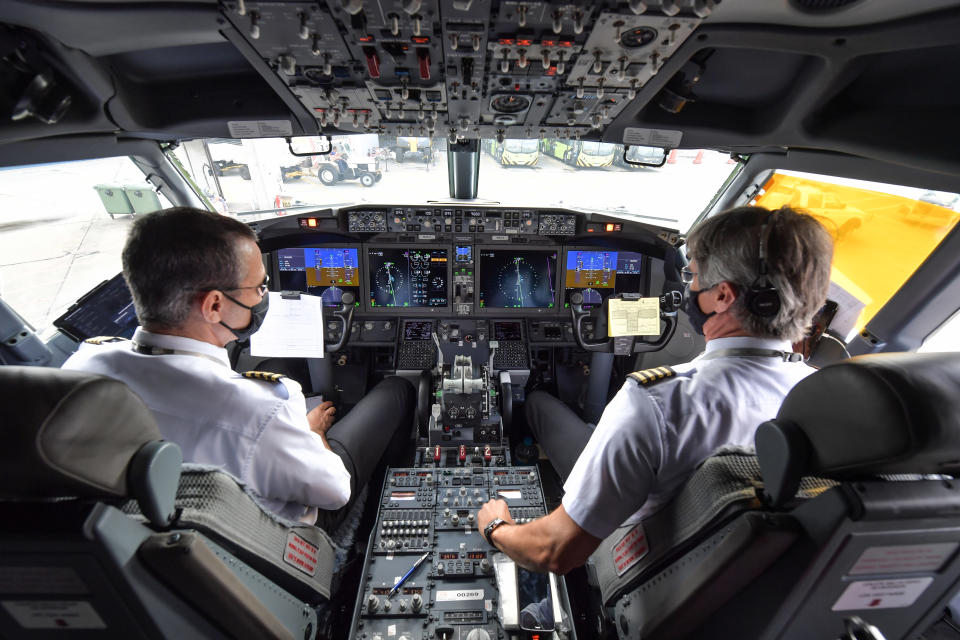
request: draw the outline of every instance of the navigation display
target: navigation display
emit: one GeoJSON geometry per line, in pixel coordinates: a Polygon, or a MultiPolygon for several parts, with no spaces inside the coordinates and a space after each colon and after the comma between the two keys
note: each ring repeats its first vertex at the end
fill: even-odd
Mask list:
{"type": "Polygon", "coordinates": [[[481,309],[542,308],[556,308],[556,294],[557,250],[519,250],[511,248],[503,249],[483,249],[479,250],[479,305],[481,309]]]}
{"type": "Polygon", "coordinates": [[[324,306],[335,307],[340,306],[343,293],[348,291],[354,294],[357,306],[360,299],[360,281],[358,249],[350,247],[310,247],[306,248],[285,248],[276,251],[280,290],[289,291],[298,291],[321,297],[324,306]]]}
{"type": "Polygon", "coordinates": [[[609,295],[623,293],[642,293],[643,283],[641,269],[644,255],[634,252],[607,250],[583,250],[569,249],[566,255],[564,306],[569,308],[569,298],[572,293],[580,291],[584,298],[584,309],[598,308],[609,295]]]}
{"type": "Polygon", "coordinates": [[[84,296],[63,315],[52,324],[79,342],[92,337],[105,336],[128,338],[132,337],[138,323],[131,295],[121,273],[110,280],[103,283],[84,296]]]}
{"type": "Polygon", "coordinates": [[[435,308],[448,306],[448,248],[396,248],[369,248],[368,253],[368,263],[370,283],[370,308],[435,308]]]}

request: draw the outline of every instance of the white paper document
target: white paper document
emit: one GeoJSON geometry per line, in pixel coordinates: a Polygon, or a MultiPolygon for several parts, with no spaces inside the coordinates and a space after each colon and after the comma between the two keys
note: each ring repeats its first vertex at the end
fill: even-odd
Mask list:
{"type": "Polygon", "coordinates": [[[251,355],[262,357],[291,357],[320,358],[324,357],[324,324],[322,315],[323,309],[322,298],[302,293],[298,299],[284,298],[280,292],[270,292],[269,308],[261,328],[251,336],[251,355]]]}
{"type": "Polygon", "coordinates": [[[637,335],[644,336],[658,336],[660,333],[659,298],[641,298],[637,300],[624,300],[611,297],[608,301],[608,335],[612,337],[637,335]]]}

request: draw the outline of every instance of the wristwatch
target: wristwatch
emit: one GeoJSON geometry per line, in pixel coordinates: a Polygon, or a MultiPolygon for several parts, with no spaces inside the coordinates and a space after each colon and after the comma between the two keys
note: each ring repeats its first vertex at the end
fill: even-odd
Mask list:
{"type": "Polygon", "coordinates": [[[491,536],[494,530],[500,526],[508,523],[504,520],[500,518],[496,518],[485,526],[483,531],[483,535],[487,542],[492,545],[494,544],[491,539],[491,536]]]}

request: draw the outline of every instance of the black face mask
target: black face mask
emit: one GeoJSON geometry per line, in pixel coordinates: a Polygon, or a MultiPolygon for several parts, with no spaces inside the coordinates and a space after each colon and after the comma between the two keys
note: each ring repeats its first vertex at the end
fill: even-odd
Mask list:
{"type": "Polygon", "coordinates": [[[253,306],[249,306],[224,293],[224,296],[235,304],[251,311],[251,321],[245,328],[234,328],[221,321],[220,324],[231,331],[239,341],[244,341],[248,339],[259,330],[262,325],[269,306],[269,293],[265,294],[261,300],[253,306]]]}
{"type": "Polygon", "coordinates": [[[699,295],[709,289],[701,289],[694,292],[688,284],[684,297],[682,308],[684,312],[688,315],[691,326],[696,333],[704,335],[703,327],[705,322],[711,317],[716,315],[716,311],[707,314],[701,308],[698,301],[699,295]]]}

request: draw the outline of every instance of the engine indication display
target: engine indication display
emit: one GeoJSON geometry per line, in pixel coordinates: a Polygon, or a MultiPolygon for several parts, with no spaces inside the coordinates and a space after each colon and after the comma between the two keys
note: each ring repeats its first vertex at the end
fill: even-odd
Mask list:
{"type": "Polygon", "coordinates": [[[569,249],[566,255],[564,284],[565,288],[564,299],[565,307],[569,307],[569,298],[572,293],[579,291],[584,297],[583,308],[588,309],[599,307],[610,295],[621,293],[642,293],[643,283],[641,269],[644,255],[634,252],[603,250],[589,250],[569,249]]]}
{"type": "Polygon", "coordinates": [[[448,250],[444,248],[371,248],[368,252],[368,264],[370,276],[370,307],[415,308],[445,307],[449,304],[448,269],[448,250]]]}
{"type": "Polygon", "coordinates": [[[297,291],[322,297],[324,306],[334,307],[339,306],[344,292],[352,292],[359,305],[360,277],[358,251],[355,247],[309,247],[280,249],[276,251],[280,290],[297,291]]]}
{"type": "Polygon", "coordinates": [[[479,251],[480,269],[479,304],[481,308],[498,309],[523,308],[554,308],[556,303],[555,283],[557,264],[557,251],[548,250],[484,249],[479,251]]]}

